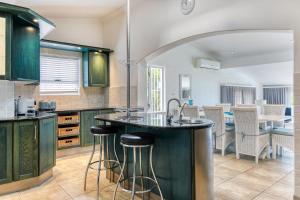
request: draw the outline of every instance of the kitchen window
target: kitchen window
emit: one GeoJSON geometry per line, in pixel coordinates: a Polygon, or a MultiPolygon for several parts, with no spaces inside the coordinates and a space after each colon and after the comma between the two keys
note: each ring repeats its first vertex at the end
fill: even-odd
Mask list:
{"type": "Polygon", "coordinates": [[[149,66],[147,72],[148,70],[148,76],[147,80],[148,84],[147,97],[148,95],[148,103],[149,111],[152,112],[163,112],[165,107],[164,103],[165,101],[165,88],[164,90],[165,84],[165,71],[164,67],[156,66],[149,66]]]}
{"type": "Polygon", "coordinates": [[[68,57],[49,55],[41,55],[40,79],[40,95],[80,95],[80,58],[74,57],[68,57]]]}

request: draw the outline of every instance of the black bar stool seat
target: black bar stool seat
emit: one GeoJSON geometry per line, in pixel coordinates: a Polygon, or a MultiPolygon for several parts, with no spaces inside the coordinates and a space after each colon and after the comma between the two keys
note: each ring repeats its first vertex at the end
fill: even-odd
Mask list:
{"type": "Polygon", "coordinates": [[[137,133],[129,134],[125,134],[121,135],[120,139],[122,144],[127,145],[150,145],[154,144],[154,137],[148,134],[143,133],[139,132],[137,133]]]}
{"type": "Polygon", "coordinates": [[[115,134],[117,132],[118,128],[119,127],[108,125],[98,125],[96,126],[92,126],[90,129],[91,134],[100,135],[108,135],[115,134]]]}

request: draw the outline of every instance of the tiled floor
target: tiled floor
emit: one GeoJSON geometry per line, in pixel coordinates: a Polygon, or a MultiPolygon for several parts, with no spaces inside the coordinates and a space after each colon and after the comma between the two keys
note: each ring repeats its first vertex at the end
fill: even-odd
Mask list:
{"type": "MultiPolygon", "coordinates": [[[[235,159],[234,154],[230,154],[223,157],[219,154],[215,154],[215,195],[217,200],[248,200],[252,199],[257,200],[287,200],[292,199],[293,193],[293,160],[291,154],[286,154],[281,158],[277,160],[260,160],[259,164],[255,165],[254,161],[248,158],[242,158],[240,161],[235,159]]],[[[95,181],[96,173],[91,170],[89,175],[87,191],[83,191],[83,181],[84,171],[89,154],[81,154],[76,156],[68,157],[57,160],[57,165],[54,169],[54,177],[41,186],[24,191],[4,196],[0,196],[1,200],[87,200],[91,200],[95,199],[96,193],[95,181]]],[[[111,200],[114,187],[108,180],[102,178],[101,185],[101,196],[100,200],[111,200]]],[[[129,199],[128,194],[121,192],[118,198],[119,200],[129,199]]]]}

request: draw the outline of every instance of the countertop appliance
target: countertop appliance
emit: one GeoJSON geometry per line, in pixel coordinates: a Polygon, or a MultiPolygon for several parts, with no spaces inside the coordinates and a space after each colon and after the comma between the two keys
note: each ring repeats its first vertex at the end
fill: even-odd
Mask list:
{"type": "Polygon", "coordinates": [[[28,115],[32,116],[34,112],[35,115],[35,108],[34,110],[36,103],[36,101],[32,98],[24,98],[20,96],[19,97],[17,100],[17,104],[16,107],[18,117],[19,116],[24,116],[28,114],[28,115]]]}
{"type": "Polygon", "coordinates": [[[39,111],[41,111],[54,112],[56,109],[56,102],[54,101],[39,101],[39,111]]]}

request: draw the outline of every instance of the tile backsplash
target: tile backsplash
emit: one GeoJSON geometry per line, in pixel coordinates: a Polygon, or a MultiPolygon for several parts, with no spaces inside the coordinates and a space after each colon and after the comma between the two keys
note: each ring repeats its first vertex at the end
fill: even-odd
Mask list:
{"type": "Polygon", "coordinates": [[[4,80],[0,80],[0,118],[9,118],[14,116],[15,109],[14,102],[14,92],[15,86],[14,88],[14,83],[9,81],[4,80]]]}
{"type": "Polygon", "coordinates": [[[15,97],[16,99],[19,95],[20,96],[27,98],[34,98],[37,102],[40,101],[56,101],[57,110],[71,109],[78,108],[82,108],[103,107],[108,106],[108,89],[102,88],[85,88],[81,87],[80,90],[80,95],[65,96],[63,95],[40,95],[39,88],[39,86],[27,85],[16,85],[15,90],[15,97]]]}

